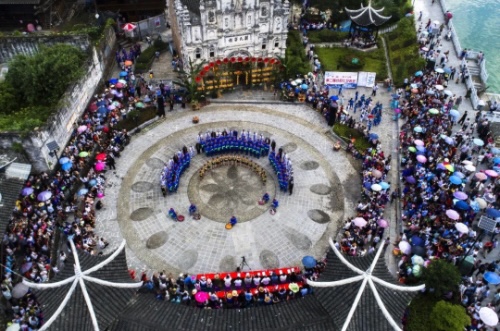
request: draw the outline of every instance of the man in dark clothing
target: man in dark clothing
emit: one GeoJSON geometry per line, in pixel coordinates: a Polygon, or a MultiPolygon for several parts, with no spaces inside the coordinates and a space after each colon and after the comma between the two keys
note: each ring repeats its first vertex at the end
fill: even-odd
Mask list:
{"type": "Polygon", "coordinates": [[[113,169],[114,170],[116,169],[115,165],[115,161],[114,157],[110,154],[109,154],[106,159],[106,164],[108,165],[109,169],[113,169]]]}
{"type": "Polygon", "coordinates": [[[173,96],[169,99],[170,109],[169,111],[173,111],[174,107],[174,101],[173,96]]]}
{"type": "Polygon", "coordinates": [[[165,108],[164,99],[162,96],[158,96],[157,100],[158,114],[159,117],[164,117],[166,116],[165,112],[165,108]]]}
{"type": "Polygon", "coordinates": [[[467,111],[465,111],[465,112],[462,116],[458,122],[459,125],[463,125],[467,117],[467,111]]]}
{"type": "Polygon", "coordinates": [[[289,181],[288,187],[289,193],[291,196],[293,192],[294,183],[294,180],[292,176],[289,181]]]}

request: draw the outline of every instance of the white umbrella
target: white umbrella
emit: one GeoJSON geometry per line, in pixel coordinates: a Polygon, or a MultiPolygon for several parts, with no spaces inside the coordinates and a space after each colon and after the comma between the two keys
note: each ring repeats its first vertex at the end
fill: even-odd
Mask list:
{"type": "Polygon", "coordinates": [[[6,330],[7,331],[19,331],[21,329],[20,324],[16,323],[14,323],[10,325],[6,330]]]}
{"type": "Polygon", "coordinates": [[[455,224],[455,228],[456,228],[458,232],[463,233],[468,233],[469,231],[468,227],[463,223],[459,222],[455,224]]]}
{"type": "Polygon", "coordinates": [[[444,90],[444,92],[443,93],[448,96],[453,96],[453,93],[449,90],[444,90]]]}
{"type": "Polygon", "coordinates": [[[405,241],[401,241],[398,245],[399,248],[403,254],[411,254],[412,249],[410,243],[409,243],[405,241]]]}
{"type": "Polygon", "coordinates": [[[491,326],[495,326],[498,324],[499,320],[497,313],[492,309],[488,307],[483,307],[479,310],[479,314],[480,318],[486,325],[491,326]]]}
{"type": "MultiPolygon", "coordinates": [[[[441,90],[439,91],[444,90],[444,86],[440,85],[435,85],[434,87],[436,88],[434,89],[441,90]]],[[[437,70],[436,71],[437,73],[437,70]]]]}
{"type": "Polygon", "coordinates": [[[483,198],[479,198],[479,197],[475,199],[475,200],[478,205],[480,209],[483,209],[487,207],[487,203],[483,198]]]}
{"type": "Polygon", "coordinates": [[[468,164],[464,166],[465,170],[470,171],[468,172],[472,172],[476,171],[476,167],[471,164],[468,164]]]}
{"type": "Polygon", "coordinates": [[[380,191],[382,190],[382,186],[378,184],[373,184],[371,187],[372,190],[376,192],[380,191]]]}
{"type": "Polygon", "coordinates": [[[439,20],[435,20],[434,22],[433,20],[433,24],[438,25],[440,25],[440,21],[439,20]]]}
{"type": "Polygon", "coordinates": [[[421,256],[415,255],[411,258],[412,264],[417,265],[424,265],[424,260],[421,256]]]}
{"type": "Polygon", "coordinates": [[[482,139],[476,138],[474,140],[473,138],[473,143],[478,146],[482,146],[484,145],[484,141],[482,139]]]}
{"type": "Polygon", "coordinates": [[[462,161],[462,164],[467,165],[472,165],[473,163],[473,162],[469,160],[466,160],[462,161]]]}
{"type": "Polygon", "coordinates": [[[30,288],[21,282],[14,286],[14,287],[12,291],[12,297],[18,299],[24,297],[25,294],[28,293],[29,289],[30,288]]]}
{"type": "Polygon", "coordinates": [[[364,218],[360,217],[356,217],[358,218],[355,218],[352,222],[357,226],[361,228],[365,226],[367,223],[367,222],[364,218]]]}

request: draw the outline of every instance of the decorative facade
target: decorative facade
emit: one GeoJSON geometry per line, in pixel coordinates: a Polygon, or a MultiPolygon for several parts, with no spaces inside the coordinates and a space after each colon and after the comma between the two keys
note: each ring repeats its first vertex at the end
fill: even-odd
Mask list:
{"type": "Polygon", "coordinates": [[[280,56],[284,57],[285,53],[290,7],[289,0],[168,0],[170,21],[172,28],[174,43],[178,53],[182,58],[184,64],[188,63],[189,59],[209,61],[219,59],[235,57],[271,57],[280,56]]]}

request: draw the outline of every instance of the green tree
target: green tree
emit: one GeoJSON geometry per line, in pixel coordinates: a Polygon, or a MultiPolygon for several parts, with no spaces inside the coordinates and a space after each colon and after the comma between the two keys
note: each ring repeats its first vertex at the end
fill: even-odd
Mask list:
{"type": "Polygon", "coordinates": [[[10,114],[14,112],[18,107],[18,102],[16,99],[16,92],[14,88],[7,82],[3,81],[4,82],[0,82],[0,113],[5,114],[10,114]]]}
{"type": "Polygon", "coordinates": [[[466,326],[470,325],[471,321],[464,308],[460,305],[455,305],[447,301],[441,300],[433,307],[430,317],[431,324],[434,331],[463,331],[466,326]]]}
{"type": "Polygon", "coordinates": [[[207,62],[203,61],[196,63],[189,58],[188,70],[181,69],[179,73],[178,80],[173,82],[186,90],[188,101],[199,101],[200,94],[198,90],[198,83],[200,83],[202,79],[201,73],[204,65],[207,62]]]}
{"type": "Polygon", "coordinates": [[[32,56],[20,55],[16,56],[9,64],[9,70],[6,76],[5,82],[11,86],[15,91],[16,99],[21,101],[20,107],[35,105],[40,105],[53,106],[57,103],[68,87],[70,83],[74,82],[84,74],[83,62],[87,57],[85,53],[79,49],[70,45],[62,44],[58,44],[50,47],[45,46],[41,46],[39,52],[32,56]]]}
{"type": "Polygon", "coordinates": [[[454,265],[444,260],[439,259],[431,262],[428,268],[424,268],[423,277],[426,287],[427,291],[428,291],[437,298],[442,298],[446,294],[453,291],[453,292],[458,290],[458,286],[461,281],[461,276],[458,268],[454,265]]]}

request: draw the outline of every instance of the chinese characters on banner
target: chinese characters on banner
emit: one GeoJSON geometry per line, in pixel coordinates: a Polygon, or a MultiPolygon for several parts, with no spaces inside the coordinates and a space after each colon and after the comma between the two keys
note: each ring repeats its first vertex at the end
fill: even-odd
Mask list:
{"type": "Polygon", "coordinates": [[[324,83],[330,87],[338,88],[342,86],[345,88],[356,88],[358,80],[358,73],[354,72],[330,72],[326,71],[324,77],[324,83]]]}
{"type": "Polygon", "coordinates": [[[363,87],[373,87],[375,84],[376,73],[372,72],[359,72],[358,75],[358,86],[363,87]]]}

